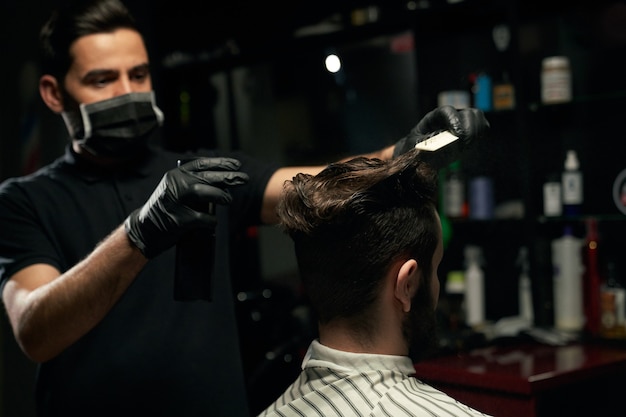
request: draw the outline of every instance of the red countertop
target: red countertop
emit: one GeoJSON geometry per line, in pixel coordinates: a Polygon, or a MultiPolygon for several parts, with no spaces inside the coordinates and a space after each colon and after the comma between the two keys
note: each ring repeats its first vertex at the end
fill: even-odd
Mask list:
{"type": "Polygon", "coordinates": [[[525,344],[520,346],[490,347],[476,349],[469,352],[427,360],[415,365],[417,377],[430,382],[467,386],[526,395],[532,394],[565,384],[613,373],[623,372],[626,376],[626,349],[595,344],[575,344],[564,346],[551,346],[536,344],[525,344]]]}

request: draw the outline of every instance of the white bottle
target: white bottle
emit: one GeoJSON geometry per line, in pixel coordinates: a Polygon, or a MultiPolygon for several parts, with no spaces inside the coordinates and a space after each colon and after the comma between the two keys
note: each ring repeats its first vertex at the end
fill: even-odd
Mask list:
{"type": "Polygon", "coordinates": [[[582,248],[585,240],[574,236],[570,227],[566,227],[563,236],[552,241],[553,288],[555,327],[559,330],[577,332],[582,330],[585,323],[583,291],[583,278],[584,268],[582,260],[582,248]]]}
{"type": "Polygon", "coordinates": [[[465,262],[466,266],[465,275],[465,295],[466,317],[466,323],[471,327],[477,328],[484,324],[485,320],[485,308],[484,285],[484,273],[481,267],[482,257],[482,251],[480,247],[472,245],[465,246],[465,262]]]}
{"type": "Polygon", "coordinates": [[[533,310],[532,291],[531,282],[529,274],[528,248],[524,246],[519,249],[518,262],[521,269],[518,284],[519,315],[527,324],[532,326],[534,318],[533,310]]]}
{"type": "Polygon", "coordinates": [[[562,198],[562,193],[561,180],[556,176],[551,175],[547,179],[543,186],[543,205],[544,215],[547,217],[561,216],[563,207],[562,198]]]}
{"type": "Polygon", "coordinates": [[[579,166],[579,161],[575,150],[568,150],[566,156],[564,166],[564,170],[562,174],[562,193],[563,211],[565,215],[577,215],[581,213],[581,206],[583,202],[583,176],[579,166]]]}

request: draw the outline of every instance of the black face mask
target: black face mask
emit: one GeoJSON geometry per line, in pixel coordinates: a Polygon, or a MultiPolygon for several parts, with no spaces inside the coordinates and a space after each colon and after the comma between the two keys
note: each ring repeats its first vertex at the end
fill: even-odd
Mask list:
{"type": "Polygon", "coordinates": [[[164,117],[160,109],[156,106],[154,92],[136,92],[89,104],[80,104],[78,111],[68,111],[61,113],[72,138],[77,141],[79,145],[95,155],[110,157],[125,157],[145,149],[150,135],[157,127],[162,125],[164,117]]]}

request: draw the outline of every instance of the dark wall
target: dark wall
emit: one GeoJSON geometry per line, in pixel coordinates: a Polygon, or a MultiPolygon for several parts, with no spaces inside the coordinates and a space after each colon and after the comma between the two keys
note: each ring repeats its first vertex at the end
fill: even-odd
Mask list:
{"type": "MultiPolygon", "coordinates": [[[[3,81],[0,85],[0,156],[0,180],[26,172],[42,162],[50,160],[59,154],[59,138],[52,138],[39,146],[41,150],[37,151],[31,145],[37,145],[37,126],[55,126],[54,120],[45,112],[37,91],[36,45],[38,28],[48,13],[48,8],[43,0],[3,0],[0,4],[0,53],[2,60],[0,67],[0,77],[3,81]],[[32,159],[28,162],[22,150],[30,146],[32,159]]],[[[33,394],[33,384],[35,365],[26,359],[15,342],[6,316],[3,310],[0,322],[0,415],[10,417],[34,417],[33,394]]]]}

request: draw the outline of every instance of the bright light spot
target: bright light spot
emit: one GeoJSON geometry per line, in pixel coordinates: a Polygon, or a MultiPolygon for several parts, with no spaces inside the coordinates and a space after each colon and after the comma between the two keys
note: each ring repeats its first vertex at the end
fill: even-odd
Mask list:
{"type": "Polygon", "coordinates": [[[326,68],[329,72],[334,73],[338,72],[341,68],[341,63],[339,57],[336,55],[332,54],[327,56],[325,60],[325,64],[326,68]]]}

